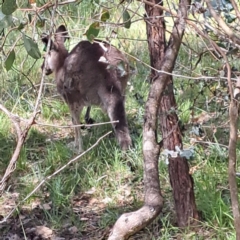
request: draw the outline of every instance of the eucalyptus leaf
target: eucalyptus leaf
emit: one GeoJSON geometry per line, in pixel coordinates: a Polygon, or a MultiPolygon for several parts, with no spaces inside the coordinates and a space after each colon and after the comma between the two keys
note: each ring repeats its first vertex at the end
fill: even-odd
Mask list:
{"type": "Polygon", "coordinates": [[[2,5],[2,13],[6,15],[9,15],[13,13],[17,8],[16,0],[5,0],[2,5]]]}
{"type": "Polygon", "coordinates": [[[1,12],[3,11],[0,11],[0,21],[5,20],[3,19],[7,16],[1,12]]]}
{"type": "Polygon", "coordinates": [[[90,42],[92,42],[98,35],[100,30],[100,26],[99,22],[95,22],[91,24],[87,29],[85,33],[85,34],[90,42]]]}
{"type": "Polygon", "coordinates": [[[131,24],[131,19],[130,15],[126,9],[123,13],[123,17],[124,27],[128,29],[130,28],[131,24]]]}
{"type": "Polygon", "coordinates": [[[0,30],[1,32],[4,28],[8,28],[7,27],[12,25],[12,16],[10,15],[5,15],[0,9],[0,30]]]}
{"type": "Polygon", "coordinates": [[[18,30],[22,30],[27,24],[27,22],[25,21],[21,21],[18,27],[18,30]]]}
{"type": "Polygon", "coordinates": [[[227,23],[231,23],[235,21],[237,17],[235,15],[227,13],[224,14],[224,15],[227,21],[227,23]]]}
{"type": "Polygon", "coordinates": [[[101,21],[106,22],[110,17],[109,11],[106,9],[104,9],[101,15],[101,21]]]}
{"type": "Polygon", "coordinates": [[[45,19],[38,19],[36,25],[38,28],[43,28],[45,25],[45,19]]]}
{"type": "Polygon", "coordinates": [[[27,52],[31,57],[35,59],[39,59],[41,56],[41,54],[38,47],[37,43],[36,43],[30,38],[26,37],[26,35],[23,35],[24,46],[27,52]]]}
{"type": "Polygon", "coordinates": [[[5,61],[4,65],[5,65],[6,70],[9,71],[11,68],[15,60],[15,52],[16,51],[12,50],[5,61]]]}

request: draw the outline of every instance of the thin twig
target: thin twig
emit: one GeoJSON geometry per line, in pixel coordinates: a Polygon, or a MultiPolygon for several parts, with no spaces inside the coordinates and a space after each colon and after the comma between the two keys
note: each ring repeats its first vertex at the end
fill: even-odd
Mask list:
{"type": "Polygon", "coordinates": [[[72,125],[58,125],[48,124],[37,122],[35,120],[35,124],[42,126],[52,127],[61,128],[71,128],[86,127],[99,126],[109,124],[117,123],[120,121],[118,120],[114,121],[104,122],[98,123],[88,124],[72,125]]]}

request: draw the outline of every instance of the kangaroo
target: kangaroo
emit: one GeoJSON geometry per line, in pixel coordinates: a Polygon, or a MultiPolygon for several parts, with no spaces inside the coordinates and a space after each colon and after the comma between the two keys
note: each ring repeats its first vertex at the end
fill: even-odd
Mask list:
{"type": "MultiPolygon", "coordinates": [[[[80,125],[80,115],[84,106],[88,106],[95,105],[99,106],[106,111],[111,121],[119,121],[112,124],[117,139],[122,150],[127,150],[132,144],[125,113],[124,100],[124,94],[129,76],[129,66],[128,61],[124,55],[117,49],[108,43],[99,41],[92,43],[88,41],[80,41],[69,53],[63,44],[67,38],[67,30],[62,24],[55,32],[54,42],[47,35],[41,39],[46,46],[50,40],[50,50],[42,65],[42,71],[45,65],[46,76],[54,72],[58,91],[68,105],[70,110],[73,125],[80,125]]],[[[78,152],[83,152],[83,147],[80,127],[75,127],[75,146],[78,152]]]]}

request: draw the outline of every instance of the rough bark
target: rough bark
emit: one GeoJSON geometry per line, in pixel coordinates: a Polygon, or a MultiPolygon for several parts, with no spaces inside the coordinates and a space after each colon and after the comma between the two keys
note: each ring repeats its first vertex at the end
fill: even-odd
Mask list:
{"type": "MultiPolygon", "coordinates": [[[[173,191],[173,195],[175,206],[178,227],[185,227],[189,225],[194,223],[194,219],[198,219],[198,215],[197,208],[195,203],[194,188],[193,178],[189,173],[189,168],[187,160],[180,156],[175,158],[169,157],[169,163],[168,167],[170,180],[173,191]]],[[[169,80],[163,96],[161,101],[160,110],[160,126],[162,133],[163,141],[163,145],[164,149],[175,150],[176,145],[182,150],[182,137],[178,122],[178,117],[175,110],[177,109],[176,103],[173,91],[173,83],[171,78],[169,75],[169,80]]]]}
{"type": "MultiPolygon", "coordinates": [[[[161,69],[162,62],[164,58],[165,50],[172,48],[173,50],[173,54],[177,54],[184,32],[184,19],[187,15],[187,7],[190,2],[186,1],[180,1],[179,10],[178,14],[179,18],[176,23],[167,48],[165,44],[165,26],[162,18],[158,17],[162,14],[161,9],[146,5],[146,11],[149,18],[147,22],[147,29],[150,57],[151,66],[156,69],[161,69]]],[[[169,158],[169,171],[170,181],[172,186],[176,212],[178,226],[182,227],[190,225],[192,219],[198,219],[198,215],[195,200],[193,187],[194,187],[192,176],[189,173],[189,169],[187,161],[185,158],[178,157],[176,158],[169,158]]],[[[164,91],[159,108],[159,125],[162,133],[163,143],[163,149],[174,150],[176,146],[182,148],[182,139],[181,132],[178,125],[178,117],[174,109],[177,109],[173,89],[172,75],[168,75],[166,81],[167,85],[164,91]]],[[[156,78],[157,74],[155,70],[151,72],[153,80],[156,78]]],[[[152,1],[150,2],[156,4],[158,1],[152,1]]],[[[176,58],[176,55],[171,57],[176,58]]]]}
{"type": "Polygon", "coordinates": [[[231,201],[232,208],[236,233],[236,240],[240,240],[240,215],[238,199],[238,189],[236,179],[236,161],[237,157],[236,154],[237,134],[238,129],[237,127],[238,115],[239,103],[234,99],[232,99],[230,105],[229,111],[230,121],[230,126],[229,147],[229,158],[228,173],[228,177],[230,189],[231,201]]]}

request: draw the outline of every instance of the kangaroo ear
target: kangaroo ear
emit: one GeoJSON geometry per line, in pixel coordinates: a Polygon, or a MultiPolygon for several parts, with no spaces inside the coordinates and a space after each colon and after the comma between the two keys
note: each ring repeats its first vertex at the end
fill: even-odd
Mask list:
{"type": "Polygon", "coordinates": [[[41,40],[46,46],[48,44],[49,38],[49,37],[45,35],[46,36],[42,36],[41,39],[41,40]]]}
{"type": "MultiPolygon", "coordinates": [[[[49,41],[49,36],[47,35],[43,35],[41,38],[41,39],[45,46],[44,47],[43,51],[46,51],[47,50],[47,46],[49,41]]],[[[53,43],[51,39],[50,42],[51,40],[50,45],[50,49],[54,48],[53,47],[53,43]]]]}
{"type": "Polygon", "coordinates": [[[65,26],[63,25],[62,25],[58,27],[55,33],[55,40],[59,42],[65,42],[67,38],[68,39],[69,39],[67,30],[65,26]]]}

